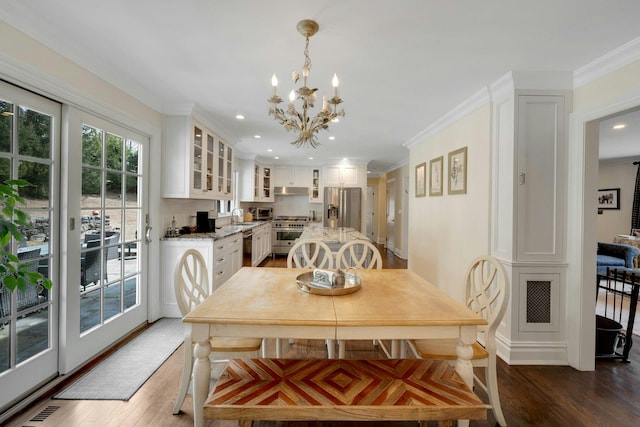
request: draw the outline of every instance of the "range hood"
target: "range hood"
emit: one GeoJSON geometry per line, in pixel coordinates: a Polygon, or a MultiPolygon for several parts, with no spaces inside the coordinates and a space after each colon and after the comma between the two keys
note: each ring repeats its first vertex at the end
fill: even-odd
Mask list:
{"type": "Polygon", "coordinates": [[[274,189],[274,195],[281,196],[309,196],[309,187],[280,187],[276,186],[274,189]]]}

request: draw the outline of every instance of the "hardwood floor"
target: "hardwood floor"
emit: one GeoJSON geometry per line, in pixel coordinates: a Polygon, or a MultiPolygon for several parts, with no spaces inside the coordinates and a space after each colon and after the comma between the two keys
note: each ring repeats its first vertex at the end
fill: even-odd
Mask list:
{"type": "MultiPolygon", "coordinates": [[[[637,426],[640,414],[640,347],[631,347],[630,363],[615,361],[598,361],[594,372],[581,372],[565,366],[509,366],[498,358],[498,379],[503,411],[509,426],[637,426]]],[[[7,422],[6,427],[95,426],[193,426],[191,396],[186,397],[181,415],[173,416],[171,410],[179,387],[183,360],[182,345],[154,374],[133,397],[130,401],[72,401],[43,398],[27,410],[7,422]],[[48,409],[52,414],[42,416],[42,420],[36,422],[35,417],[48,409]]],[[[417,426],[417,422],[394,423],[384,422],[379,423],[315,422],[257,422],[258,427],[318,427],[322,426],[343,427],[357,427],[373,425],[402,427],[417,426]]],[[[322,341],[308,340],[296,340],[289,347],[286,358],[327,358],[326,347],[322,341]]],[[[385,358],[380,350],[372,346],[370,340],[347,343],[347,358],[385,358]]],[[[486,427],[496,425],[490,410],[486,421],[471,421],[470,426],[486,427]]],[[[384,253],[387,267],[402,268],[402,260],[384,253]]],[[[235,427],[235,422],[210,420],[205,424],[209,427],[235,427]]],[[[281,266],[286,258],[265,259],[265,266],[281,266]]],[[[275,357],[274,342],[270,340],[267,346],[268,357],[275,357]]],[[[217,370],[223,366],[217,363],[217,370]]]]}

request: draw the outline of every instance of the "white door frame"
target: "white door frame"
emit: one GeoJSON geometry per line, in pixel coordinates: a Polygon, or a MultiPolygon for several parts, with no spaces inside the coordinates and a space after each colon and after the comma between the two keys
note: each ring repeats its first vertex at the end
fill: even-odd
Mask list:
{"type": "Polygon", "coordinates": [[[596,192],[598,187],[598,165],[599,131],[598,121],[602,118],[640,105],[640,90],[623,99],[610,102],[570,115],[571,130],[569,143],[568,178],[568,188],[573,190],[568,192],[567,257],[568,264],[567,275],[566,321],[567,325],[568,359],[570,366],[580,370],[595,370],[595,309],[596,295],[594,291],[596,274],[597,214],[596,192]]]}

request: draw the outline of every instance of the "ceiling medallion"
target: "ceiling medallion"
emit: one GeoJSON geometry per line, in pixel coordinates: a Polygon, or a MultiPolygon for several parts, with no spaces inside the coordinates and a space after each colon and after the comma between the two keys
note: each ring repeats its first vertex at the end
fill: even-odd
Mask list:
{"type": "MultiPolygon", "coordinates": [[[[310,89],[307,84],[311,63],[308,50],[309,42],[309,37],[313,36],[319,29],[319,25],[314,20],[303,20],[297,23],[297,31],[306,38],[304,54],[305,59],[302,69],[302,86],[297,90],[292,90],[289,95],[289,102],[286,111],[277,105],[284,101],[277,94],[278,81],[276,75],[272,76],[273,95],[268,101],[274,105],[269,108],[269,115],[271,115],[284,126],[287,131],[298,131],[298,138],[290,143],[298,148],[308,146],[315,148],[320,145],[317,139],[317,134],[320,129],[328,129],[328,123],[340,116],[344,117],[344,110],[337,111],[337,107],[342,101],[338,96],[338,79],[335,73],[332,80],[333,90],[333,97],[327,100],[324,94],[322,98],[322,109],[315,117],[311,118],[309,108],[313,108],[316,97],[317,88],[310,89]],[[302,110],[298,111],[295,105],[296,99],[302,101],[302,110]]],[[[292,77],[294,84],[298,82],[300,75],[294,70],[292,77]]]]}

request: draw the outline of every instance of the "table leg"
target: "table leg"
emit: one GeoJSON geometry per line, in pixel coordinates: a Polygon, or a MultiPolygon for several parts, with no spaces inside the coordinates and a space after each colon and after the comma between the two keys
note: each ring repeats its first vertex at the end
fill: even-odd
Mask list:
{"type": "MultiPolygon", "coordinates": [[[[473,355],[473,350],[471,346],[477,339],[477,329],[474,325],[473,327],[461,327],[461,335],[456,348],[457,357],[456,367],[456,371],[468,387],[473,391],[473,383],[474,379],[473,374],[473,366],[471,362],[471,359],[473,355]]],[[[469,424],[469,420],[458,420],[458,427],[467,427],[469,424]]]]}
{"type": "Polygon", "coordinates": [[[399,359],[401,356],[401,340],[395,340],[395,339],[391,341],[391,357],[394,359],[399,359]]]}
{"type": "Polygon", "coordinates": [[[211,350],[208,325],[194,324],[192,332],[192,338],[196,343],[194,347],[194,363],[192,384],[193,382],[194,427],[204,427],[203,406],[209,393],[209,389],[211,378],[211,365],[209,357],[211,350]]]}

